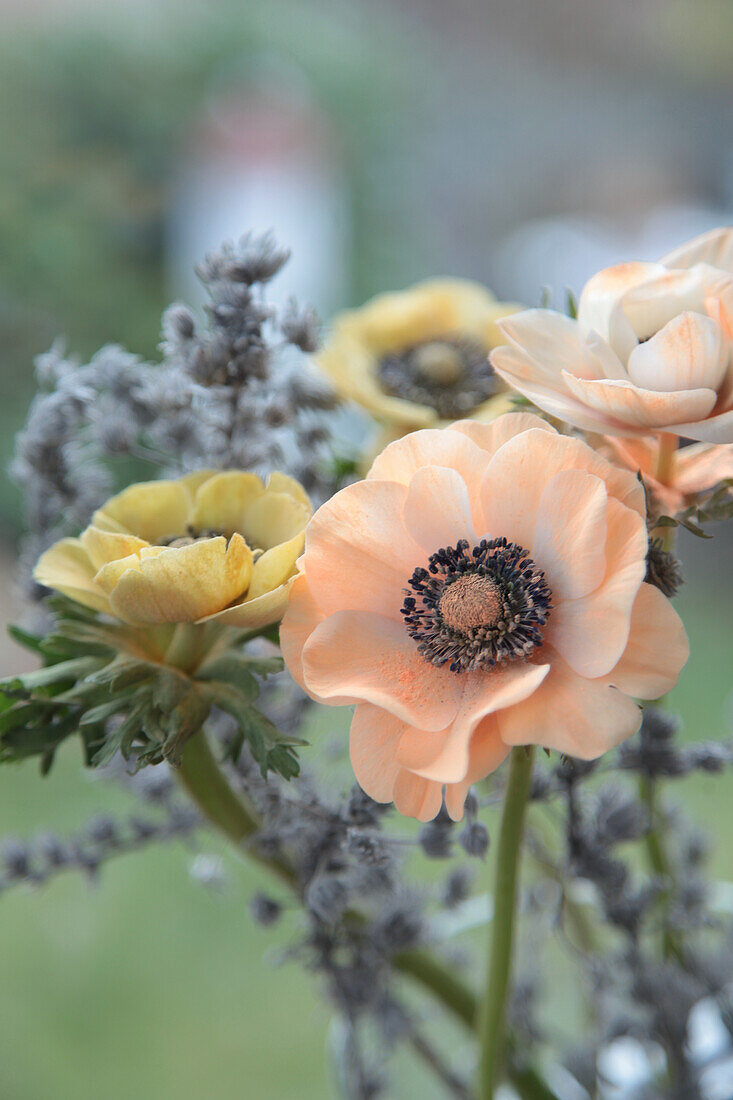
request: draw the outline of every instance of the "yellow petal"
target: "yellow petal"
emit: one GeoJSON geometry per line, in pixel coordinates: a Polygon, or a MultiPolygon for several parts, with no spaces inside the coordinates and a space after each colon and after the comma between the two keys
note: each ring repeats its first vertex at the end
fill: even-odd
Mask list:
{"type": "Polygon", "coordinates": [[[109,596],[124,573],[130,570],[141,570],[141,561],[139,553],[133,553],[124,557],[105,563],[97,573],[94,579],[97,585],[109,596]]]}
{"type": "Polygon", "coordinates": [[[135,554],[148,545],[145,541],[133,535],[129,535],[118,532],[111,532],[102,530],[94,526],[89,526],[80,537],[80,541],[85,549],[96,572],[109,562],[135,554]]]}
{"type": "Polygon", "coordinates": [[[257,629],[271,623],[278,622],[283,616],[287,607],[290,588],[295,578],[293,576],[284,584],[258,597],[238,603],[217,613],[204,617],[200,622],[213,620],[223,625],[236,626],[249,629],[257,629]]]}
{"type": "Polygon", "coordinates": [[[86,607],[109,613],[110,607],[104,593],[97,585],[94,580],[95,569],[84,547],[79,539],[67,538],[58,542],[42,555],[33,572],[34,579],[40,584],[60,592],[86,607]]]}
{"type": "Polygon", "coordinates": [[[190,518],[191,525],[198,530],[212,529],[221,531],[228,537],[235,533],[245,531],[244,522],[247,511],[251,504],[265,493],[265,488],[261,479],[253,473],[236,471],[226,471],[214,475],[203,483],[198,489],[190,518]]]}
{"type": "Polygon", "coordinates": [[[302,485],[296,479],[277,471],[271,473],[268,478],[267,485],[267,490],[275,492],[286,493],[304,505],[312,511],[312,505],[309,497],[302,485]]]}
{"type": "Polygon", "coordinates": [[[191,495],[192,499],[195,497],[197,491],[206,481],[220,473],[220,471],[212,469],[205,469],[192,472],[180,478],[179,483],[185,486],[191,495]]]}
{"type": "Polygon", "coordinates": [[[93,517],[93,525],[104,530],[133,534],[150,543],[158,543],[165,539],[185,534],[190,508],[190,495],[188,489],[178,481],[161,480],[134,484],[107,502],[93,517]]]}
{"type": "Polygon", "coordinates": [[[248,600],[258,597],[264,593],[277,587],[283,583],[294,573],[296,561],[303,550],[306,534],[302,531],[294,537],[264,552],[256,561],[253,568],[252,578],[247,595],[248,600]]]}
{"type": "Polygon", "coordinates": [[[110,603],[115,614],[129,623],[192,622],[213,614],[230,604],[246,591],[252,572],[252,555],[243,538],[236,534],[228,541],[223,537],[200,540],[183,547],[151,548],[152,555],[142,554],[137,566],[126,569],[119,577],[110,595],[110,603]]]}
{"type": "Polygon", "coordinates": [[[249,545],[253,548],[267,550],[291,539],[303,531],[310,517],[311,509],[285,493],[275,492],[267,492],[251,503],[246,512],[242,531],[249,545]]]}

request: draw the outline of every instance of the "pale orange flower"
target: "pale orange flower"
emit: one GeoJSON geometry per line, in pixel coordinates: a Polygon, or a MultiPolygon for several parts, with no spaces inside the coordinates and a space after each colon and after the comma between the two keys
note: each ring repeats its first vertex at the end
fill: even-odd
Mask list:
{"type": "Polygon", "coordinates": [[[329,705],[355,705],[350,741],[352,765],[360,785],[378,802],[394,801],[401,813],[429,821],[445,802],[451,817],[460,820],[468,787],[497,767],[514,745],[535,743],[583,758],[594,758],[635,732],[641,721],[635,698],[655,698],[672,688],[689,652],[682,622],[659,590],[644,582],[647,545],[643,488],[633,474],[615,466],[578,439],[564,437],[535,415],[513,412],[487,425],[465,420],[448,428],[417,431],[389,445],[375,461],[366,479],[342,490],[319,509],[306,531],[306,543],[281,629],[282,653],[293,676],[313,698],[329,705]]]}
{"type": "Polygon", "coordinates": [[[665,482],[660,481],[657,475],[660,458],[660,443],[657,437],[628,438],[604,437],[599,448],[615,461],[636,473],[640,472],[653,499],[653,508],[656,513],[674,515],[696,500],[697,496],[712,488],[724,479],[733,478],[733,445],[719,445],[698,443],[675,450],[665,482]]]}
{"type": "Polygon", "coordinates": [[[577,321],[550,310],[530,309],[498,323],[510,346],[498,348],[490,356],[496,374],[542,409],[577,427],[610,435],[646,435],[663,432],[711,443],[733,443],[733,228],[721,228],[701,236],[664,257],[659,263],[623,263],[594,274],[581,292],[577,321]]]}

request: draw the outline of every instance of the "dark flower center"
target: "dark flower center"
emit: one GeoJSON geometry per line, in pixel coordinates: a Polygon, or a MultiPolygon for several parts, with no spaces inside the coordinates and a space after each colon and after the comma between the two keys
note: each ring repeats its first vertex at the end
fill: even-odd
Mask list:
{"type": "Polygon", "coordinates": [[[505,538],[483,540],[471,549],[467,540],[460,540],[455,547],[440,548],[428,559],[427,568],[417,567],[410,579],[401,611],[409,634],[416,641],[420,655],[438,667],[447,663],[454,672],[492,668],[502,661],[528,657],[542,642],[542,631],[551,611],[551,593],[543,575],[523,548],[505,538]]]}
{"type": "Polygon", "coordinates": [[[224,531],[212,528],[200,529],[196,529],[192,525],[188,525],[184,533],[168,535],[158,540],[157,545],[168,547],[181,547],[189,545],[199,540],[223,536],[227,537],[224,531]]]}
{"type": "Polygon", "coordinates": [[[422,342],[397,352],[384,355],[378,365],[379,380],[385,392],[391,395],[433,408],[442,419],[456,419],[467,414],[503,387],[491,368],[486,350],[475,341],[467,338],[444,337],[422,342]]]}

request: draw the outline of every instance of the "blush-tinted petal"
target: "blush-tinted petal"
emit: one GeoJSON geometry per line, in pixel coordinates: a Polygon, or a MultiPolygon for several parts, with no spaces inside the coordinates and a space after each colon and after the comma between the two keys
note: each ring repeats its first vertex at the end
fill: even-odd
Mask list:
{"type": "Polygon", "coordinates": [[[557,435],[556,429],[544,419],[536,414],[523,412],[507,412],[489,423],[483,423],[473,419],[456,421],[450,426],[450,430],[462,433],[489,455],[493,455],[508,440],[525,431],[535,428],[557,435]]]}
{"type": "Polygon", "coordinates": [[[576,599],[593,591],[603,580],[606,568],[606,513],[608,497],[604,482],[598,477],[577,469],[562,471],[551,478],[542,493],[539,503],[533,541],[530,549],[536,565],[544,572],[555,602],[561,599],[576,599]]]}
{"type": "Polygon", "coordinates": [[[376,614],[359,611],[341,611],[332,615],[319,625],[309,638],[303,651],[303,675],[307,690],[327,699],[346,696],[379,705],[411,725],[430,730],[442,729],[452,721],[457,711],[461,694],[457,676],[445,669],[435,667],[420,657],[415,644],[401,624],[376,614]]]}
{"type": "Polygon", "coordinates": [[[287,609],[282,621],[279,634],[282,656],[289,671],[301,688],[305,689],[302,664],[303,649],[308,639],[324,616],[314,599],[305,573],[299,573],[293,580],[287,609]]]}
{"type": "Polygon", "coordinates": [[[602,584],[587,596],[577,599],[563,601],[553,609],[544,632],[545,638],[577,673],[589,677],[603,676],[618,662],[628,642],[633,605],[646,572],[647,534],[645,523],[641,516],[610,498],[607,511],[606,574],[602,584]]]}
{"type": "Polygon", "coordinates": [[[536,363],[527,357],[525,353],[513,347],[501,347],[491,353],[491,363],[498,375],[511,387],[533,402],[537,407],[559,419],[591,431],[604,432],[614,430],[614,424],[611,418],[591,409],[572,395],[565,384],[562,374],[558,372],[538,371],[536,363]]]}
{"type": "Polygon", "coordinates": [[[714,390],[707,388],[701,388],[670,392],[646,389],[622,380],[586,381],[564,374],[564,380],[569,390],[591,409],[607,416],[611,422],[619,425],[616,430],[631,429],[640,429],[646,432],[663,429],[667,430],[667,426],[685,416],[696,419],[706,417],[714,407],[717,397],[714,390]]]}
{"type": "Polygon", "coordinates": [[[646,513],[643,489],[633,474],[614,466],[580,440],[532,430],[508,441],[493,457],[486,471],[482,488],[482,499],[486,531],[491,537],[505,536],[527,548],[532,545],[540,499],[548,481],[556,474],[569,469],[579,469],[602,479],[610,496],[617,498],[641,515],[646,513]]]}
{"type": "Polygon", "coordinates": [[[624,295],[633,288],[655,277],[663,276],[666,272],[662,264],[635,262],[627,262],[608,267],[594,275],[585,285],[581,293],[578,305],[578,322],[583,332],[593,331],[625,357],[625,353],[637,342],[634,332],[620,307],[620,303],[624,295]]]}
{"type": "Polygon", "coordinates": [[[711,443],[724,444],[733,442],[733,408],[702,420],[671,424],[666,430],[680,436],[711,443]]]}
{"type": "Polygon", "coordinates": [[[634,604],[628,643],[620,660],[605,679],[630,696],[645,699],[658,698],[672,689],[689,655],[689,644],[683,623],[668,599],[654,586],[643,583],[634,604]]]}
{"type": "Polygon", "coordinates": [[[498,768],[510,751],[501,738],[499,722],[496,714],[491,714],[484,718],[477,727],[471,739],[468,770],[464,779],[458,783],[446,784],[445,791],[445,803],[448,814],[455,821],[462,820],[466,796],[471,785],[486,777],[498,768]]]}
{"type": "Polygon", "coordinates": [[[668,268],[688,268],[699,263],[704,263],[733,273],[733,227],[720,227],[700,235],[666,254],[661,261],[668,268]]]}
{"type": "Polygon", "coordinates": [[[535,744],[583,759],[595,759],[635,733],[641,722],[641,710],[628,696],[604,680],[587,679],[577,674],[557,656],[553,656],[550,673],[534,694],[523,702],[497,714],[502,740],[508,745],[535,744]]]}
{"type": "Polygon", "coordinates": [[[405,816],[413,817],[422,822],[431,821],[441,809],[443,793],[441,784],[429,781],[403,769],[399,773],[394,785],[393,796],[396,809],[405,816]]]}
{"type": "Polygon", "coordinates": [[[356,706],[350,729],[350,759],[355,776],[362,789],[375,801],[385,803],[392,801],[394,785],[400,770],[400,765],[397,759],[397,748],[406,728],[405,723],[383,709],[370,703],[361,702],[356,706]]]}
{"type": "Polygon", "coordinates": [[[588,352],[582,339],[580,327],[576,321],[561,314],[547,309],[528,309],[501,321],[498,326],[510,342],[531,358],[535,365],[539,377],[554,378],[564,369],[581,378],[597,378],[602,376],[598,363],[588,352]]]}
{"type": "Polygon", "coordinates": [[[425,777],[445,783],[457,782],[464,779],[469,768],[470,748],[475,729],[487,715],[520,702],[535,691],[549,671],[549,665],[537,665],[514,661],[489,672],[474,672],[461,674],[460,678],[464,681],[461,701],[456,717],[450,726],[444,730],[428,733],[418,730],[406,730],[399,747],[398,758],[402,765],[425,777]]]}
{"type": "Polygon", "coordinates": [[[397,483],[363,481],[341,490],[318,510],[307,530],[304,564],[315,599],[326,615],[339,610],[357,610],[372,611],[401,621],[400,610],[404,597],[403,591],[416,566],[425,564],[427,554],[408,533],[404,521],[404,507],[407,494],[406,487],[397,483]]]}
{"type": "Polygon", "coordinates": [[[681,312],[632,352],[628,364],[628,373],[632,382],[638,386],[657,391],[686,391],[705,388],[717,391],[725,373],[728,360],[728,347],[720,327],[711,319],[697,312],[681,312]]]}
{"type": "Polygon", "coordinates": [[[472,545],[477,541],[471,514],[471,504],[465,481],[455,469],[437,466],[421,467],[414,475],[409,486],[404,509],[405,526],[412,537],[423,549],[428,556],[441,547],[453,546],[461,539],[467,539],[472,545]]]}
{"type": "Polygon", "coordinates": [[[417,471],[426,466],[440,466],[452,468],[459,473],[470,490],[473,484],[479,482],[481,472],[486,466],[487,456],[476,444],[463,433],[442,429],[425,429],[410,434],[389,444],[374,461],[367,475],[367,479],[397,482],[407,487],[417,471]]]}

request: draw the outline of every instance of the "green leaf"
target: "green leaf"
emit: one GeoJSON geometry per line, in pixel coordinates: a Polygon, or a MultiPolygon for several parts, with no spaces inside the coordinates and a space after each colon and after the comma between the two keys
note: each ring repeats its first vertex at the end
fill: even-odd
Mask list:
{"type": "Polygon", "coordinates": [[[67,661],[63,661],[29,673],[22,674],[7,681],[0,683],[0,687],[8,691],[18,690],[13,686],[19,684],[24,690],[28,691],[57,684],[67,680],[79,680],[100,668],[99,658],[93,657],[79,657],[67,661]]]}
{"type": "Polygon", "coordinates": [[[248,700],[252,701],[259,696],[259,686],[250,668],[250,660],[243,655],[228,652],[207,663],[199,670],[196,679],[201,682],[207,683],[213,681],[228,683],[234,687],[248,700]]]}
{"type": "Polygon", "coordinates": [[[43,636],[34,634],[20,627],[11,624],[7,627],[8,633],[17,643],[27,649],[40,653],[43,640],[43,636]]]}

